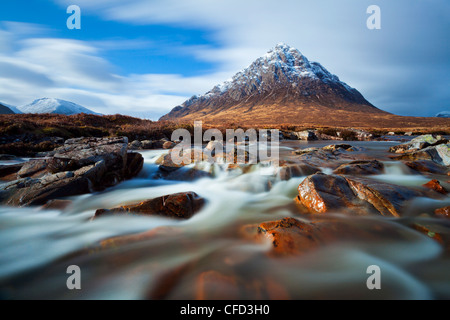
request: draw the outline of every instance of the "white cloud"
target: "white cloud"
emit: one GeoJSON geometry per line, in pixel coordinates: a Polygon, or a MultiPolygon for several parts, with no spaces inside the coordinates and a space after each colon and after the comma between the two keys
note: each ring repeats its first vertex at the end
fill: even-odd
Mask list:
{"type": "MultiPolygon", "coordinates": [[[[366,28],[367,7],[373,3],[369,0],[276,0],[232,0],[222,1],[200,0],[155,0],[101,1],[79,0],[78,4],[87,12],[98,15],[105,19],[140,25],[164,24],[185,27],[197,27],[208,31],[222,47],[216,49],[205,46],[189,48],[200,59],[217,62],[220,70],[225,73],[239,70],[279,42],[285,42],[301,50],[309,59],[319,62],[350,85],[358,89],[373,103],[386,110],[395,112],[400,104],[409,105],[409,114],[433,115],[433,105],[450,99],[449,92],[442,92],[431,101],[425,93],[419,99],[408,98],[409,88],[417,85],[418,79],[428,79],[421,82],[422,86],[432,88],[441,85],[442,81],[448,86],[450,79],[448,75],[450,50],[448,39],[450,4],[449,0],[436,0],[430,3],[401,0],[378,0],[382,15],[382,30],[371,31],[366,28]],[[392,92],[394,86],[399,95],[389,94],[390,99],[379,99],[380,91],[392,92]],[[436,76],[442,70],[447,70],[447,75],[438,80],[436,76]],[[396,81],[400,76],[403,86],[398,86],[396,81]],[[405,71],[404,76],[396,74],[396,70],[405,71]],[[421,108],[422,104],[428,104],[432,109],[421,108]],[[385,70],[385,74],[378,71],[385,70]]],[[[71,0],[56,0],[63,5],[69,4],[71,0]]]]}

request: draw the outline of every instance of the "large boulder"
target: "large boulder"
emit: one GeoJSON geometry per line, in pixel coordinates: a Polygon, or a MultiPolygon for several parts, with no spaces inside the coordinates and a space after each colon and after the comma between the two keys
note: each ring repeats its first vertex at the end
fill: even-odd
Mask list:
{"type": "Polygon", "coordinates": [[[143,167],[143,159],[140,154],[127,154],[127,138],[77,138],[66,141],[64,146],[55,150],[54,156],[46,159],[37,159],[24,164],[18,172],[16,180],[0,186],[0,204],[20,206],[27,205],[42,205],[54,199],[83,194],[104,189],[113,186],[122,181],[136,176],[143,167]]]}
{"type": "Polygon", "coordinates": [[[366,215],[370,213],[376,213],[375,209],[365,201],[361,200],[353,191],[348,182],[344,177],[336,175],[328,175],[320,173],[308,177],[299,185],[298,189],[299,195],[296,199],[297,204],[304,206],[309,212],[317,214],[323,214],[329,212],[340,212],[344,210],[351,210],[352,213],[356,213],[362,215],[366,215]]]}
{"type": "Polygon", "coordinates": [[[409,201],[416,197],[422,196],[425,194],[417,190],[358,177],[347,177],[336,175],[315,174],[305,179],[298,187],[299,195],[296,199],[297,204],[311,213],[322,214],[329,212],[341,212],[360,215],[379,214],[384,216],[399,217],[403,210],[407,205],[409,201]]]}
{"type": "Polygon", "coordinates": [[[130,214],[139,215],[157,215],[171,218],[184,219],[189,219],[202,208],[206,201],[193,192],[188,192],[184,193],[178,193],[144,201],[139,203],[111,209],[100,209],[95,212],[95,219],[102,216],[121,215],[126,215],[130,214]]]}
{"type": "Polygon", "coordinates": [[[393,153],[405,153],[424,149],[430,146],[435,146],[440,144],[447,143],[448,141],[440,136],[436,137],[432,135],[423,135],[413,139],[408,143],[395,146],[391,147],[389,151],[393,153]]]}
{"type": "Polygon", "coordinates": [[[393,158],[399,160],[406,160],[410,161],[423,160],[429,160],[441,165],[450,166],[450,144],[440,144],[436,146],[432,146],[422,149],[408,152],[393,158]]]}

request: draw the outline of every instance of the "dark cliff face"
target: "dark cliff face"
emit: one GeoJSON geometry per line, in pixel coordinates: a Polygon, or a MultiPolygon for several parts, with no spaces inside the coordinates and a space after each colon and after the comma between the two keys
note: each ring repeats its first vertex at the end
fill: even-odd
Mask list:
{"type": "Polygon", "coordinates": [[[280,44],[264,56],[256,60],[247,68],[236,74],[232,79],[217,86],[202,96],[195,96],[173,110],[160,120],[173,120],[196,114],[196,116],[221,113],[220,112],[240,105],[243,112],[257,105],[286,104],[292,105],[301,104],[317,105],[339,109],[346,108],[350,111],[357,111],[359,106],[365,109],[360,111],[373,112],[383,112],[369,103],[357,90],[340,81],[338,77],[333,75],[318,63],[310,61],[297,50],[284,44],[280,44]]]}

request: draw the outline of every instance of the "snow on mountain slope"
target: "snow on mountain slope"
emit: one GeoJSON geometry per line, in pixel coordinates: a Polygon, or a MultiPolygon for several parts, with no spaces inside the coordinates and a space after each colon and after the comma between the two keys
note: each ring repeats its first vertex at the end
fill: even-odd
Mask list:
{"type": "Polygon", "coordinates": [[[437,117],[442,118],[450,118],[450,111],[443,111],[439,113],[435,116],[437,117]]]}
{"type": "MultiPolygon", "coordinates": [[[[176,107],[168,114],[162,117],[161,120],[172,120],[179,119],[209,117],[213,116],[217,118],[228,119],[239,114],[257,112],[258,106],[289,106],[293,109],[297,106],[323,107],[334,108],[334,110],[341,110],[376,113],[385,113],[371,104],[356,90],[340,80],[337,76],[332,74],[319,63],[310,61],[298,50],[281,42],[263,56],[257,59],[249,66],[236,74],[230,79],[215,87],[204,95],[194,96],[181,105],[176,107]],[[230,114],[230,110],[234,110],[233,115],[230,114]]],[[[264,117],[271,118],[266,107],[264,117]]],[[[255,117],[260,117],[261,110],[254,114],[255,117]]]]}
{"type": "Polygon", "coordinates": [[[86,108],[72,102],[67,101],[58,99],[50,98],[43,98],[34,101],[30,104],[23,106],[17,108],[24,113],[36,113],[40,114],[45,113],[61,114],[66,115],[72,115],[82,113],[99,115],[98,114],[86,108]]]}

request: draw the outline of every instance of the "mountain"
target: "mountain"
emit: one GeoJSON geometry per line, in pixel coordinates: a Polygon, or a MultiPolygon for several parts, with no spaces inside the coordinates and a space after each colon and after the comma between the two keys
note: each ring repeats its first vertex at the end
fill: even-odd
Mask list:
{"type": "Polygon", "coordinates": [[[343,82],[317,62],[310,62],[300,51],[285,44],[281,43],[247,67],[222,84],[215,86],[212,90],[201,96],[194,96],[164,116],[160,120],[190,121],[197,120],[204,120],[210,122],[237,121],[253,123],[284,123],[303,122],[316,119],[322,119],[326,116],[334,114],[338,119],[342,119],[344,114],[348,116],[355,113],[369,115],[386,115],[387,113],[375,107],[369,102],[355,89],[343,82]]]}
{"type": "Polygon", "coordinates": [[[0,114],[14,114],[14,113],[11,109],[6,106],[2,104],[0,104],[0,114]]]}
{"type": "Polygon", "coordinates": [[[442,118],[450,118],[450,111],[444,111],[439,113],[435,116],[437,117],[442,118]]]}
{"type": "Polygon", "coordinates": [[[15,106],[1,102],[0,103],[1,105],[5,106],[11,110],[16,114],[21,114],[22,112],[15,106]]]}
{"type": "Polygon", "coordinates": [[[22,113],[34,113],[38,114],[47,113],[70,115],[78,114],[82,113],[100,115],[92,111],[75,103],[63,100],[50,98],[43,98],[33,101],[32,103],[18,108],[22,113]]]}

